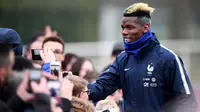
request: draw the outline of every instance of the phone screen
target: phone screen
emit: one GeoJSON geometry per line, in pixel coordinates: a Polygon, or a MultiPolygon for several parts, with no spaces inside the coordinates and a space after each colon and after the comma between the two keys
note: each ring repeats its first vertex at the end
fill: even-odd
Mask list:
{"type": "Polygon", "coordinates": [[[56,75],[54,76],[58,76],[60,71],[60,63],[56,62],[52,62],[50,65],[50,70],[51,74],[56,75]]]}
{"type": "Polygon", "coordinates": [[[41,79],[42,75],[40,70],[39,70],[33,69],[35,70],[30,70],[29,80],[30,79],[32,81],[39,81],[41,79]]]}
{"type": "Polygon", "coordinates": [[[33,49],[31,50],[32,56],[32,60],[42,60],[40,54],[41,49],[33,49]]]}
{"type": "Polygon", "coordinates": [[[29,72],[29,81],[28,85],[29,87],[28,91],[31,93],[32,93],[32,89],[30,84],[32,80],[33,81],[34,81],[38,83],[39,83],[42,76],[41,70],[37,69],[31,69],[29,72]]]}

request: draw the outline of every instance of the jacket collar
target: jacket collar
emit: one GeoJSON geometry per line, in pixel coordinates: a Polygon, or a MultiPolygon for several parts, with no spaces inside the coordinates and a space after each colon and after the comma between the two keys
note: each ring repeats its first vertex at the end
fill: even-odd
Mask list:
{"type": "Polygon", "coordinates": [[[155,34],[156,33],[152,33],[152,35],[153,35],[151,39],[148,40],[147,45],[148,46],[146,46],[140,50],[139,55],[139,56],[141,59],[144,55],[145,57],[145,53],[146,54],[153,49],[156,45],[160,44],[160,43],[157,38],[155,34]]]}

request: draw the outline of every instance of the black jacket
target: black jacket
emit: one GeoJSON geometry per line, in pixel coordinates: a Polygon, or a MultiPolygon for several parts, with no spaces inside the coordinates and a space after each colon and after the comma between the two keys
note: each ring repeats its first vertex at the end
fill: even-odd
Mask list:
{"type": "Polygon", "coordinates": [[[0,112],[12,112],[10,108],[9,110],[9,107],[2,101],[0,101],[0,112]]]}
{"type": "MultiPolygon", "coordinates": [[[[0,112],[23,112],[25,107],[24,108],[25,104],[18,96],[13,96],[8,102],[6,105],[4,102],[0,101],[0,112]]],[[[33,104],[33,109],[34,107],[35,112],[51,112],[50,100],[49,96],[48,96],[44,94],[35,94],[36,99],[34,100],[32,104],[33,104]]]]}

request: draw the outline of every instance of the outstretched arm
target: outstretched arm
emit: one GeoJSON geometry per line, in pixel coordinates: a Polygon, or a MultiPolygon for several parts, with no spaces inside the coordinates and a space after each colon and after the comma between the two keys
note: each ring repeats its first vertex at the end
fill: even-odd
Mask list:
{"type": "Polygon", "coordinates": [[[90,91],[91,92],[89,96],[90,100],[93,100],[94,102],[105,99],[107,96],[113,93],[118,89],[121,88],[120,83],[120,77],[118,63],[118,59],[116,59],[114,63],[102,74],[100,76],[95,83],[91,84],[88,85],[88,88],[90,91]]]}

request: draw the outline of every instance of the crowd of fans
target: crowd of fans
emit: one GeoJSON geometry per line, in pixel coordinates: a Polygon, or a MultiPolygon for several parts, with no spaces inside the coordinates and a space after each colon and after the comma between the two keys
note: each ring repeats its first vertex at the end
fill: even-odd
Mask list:
{"type": "MultiPolygon", "coordinates": [[[[98,77],[100,73],[95,70],[95,65],[86,57],[79,56],[75,54],[71,53],[64,53],[66,47],[63,39],[59,36],[56,31],[52,31],[50,26],[47,26],[40,34],[36,34],[30,41],[26,47],[25,53],[22,49],[24,46],[21,41],[21,39],[17,32],[11,29],[3,28],[0,29],[0,73],[0,112],[121,112],[123,107],[122,91],[118,90],[114,93],[105,99],[98,102],[94,102],[89,99],[90,91],[87,87],[88,83],[94,83],[98,77]],[[50,66],[56,62],[60,63],[59,69],[55,71],[51,72],[50,66]],[[34,50],[40,50],[37,52],[41,59],[35,59],[34,50]]],[[[110,62],[108,66],[113,62],[118,54],[124,50],[122,43],[115,45],[113,49],[112,54],[110,58],[110,62]]],[[[108,68],[107,66],[102,72],[108,68]]]]}

